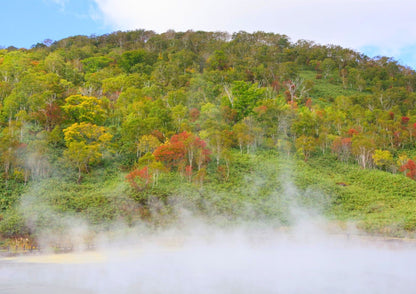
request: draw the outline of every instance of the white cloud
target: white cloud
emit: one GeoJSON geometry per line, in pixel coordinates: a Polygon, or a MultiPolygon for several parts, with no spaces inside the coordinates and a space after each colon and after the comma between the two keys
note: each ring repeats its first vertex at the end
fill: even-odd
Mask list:
{"type": "Polygon", "coordinates": [[[153,0],[149,1],[133,0],[94,0],[107,23],[115,29],[128,30],[141,28],[162,32],[172,29],[177,31],[196,30],[208,30],[233,32],[243,30],[250,32],[258,30],[286,34],[294,41],[298,39],[306,39],[315,41],[322,44],[334,44],[356,49],[370,46],[382,48],[387,55],[399,54],[402,48],[416,43],[416,2],[412,0],[398,0],[394,2],[387,0],[277,0],[273,1],[263,0],[213,0],[209,1],[193,0],[153,0]]]}
{"type": "Polygon", "coordinates": [[[51,2],[59,6],[62,11],[64,10],[66,5],[69,0],[45,0],[43,1],[50,2],[51,2]]]}

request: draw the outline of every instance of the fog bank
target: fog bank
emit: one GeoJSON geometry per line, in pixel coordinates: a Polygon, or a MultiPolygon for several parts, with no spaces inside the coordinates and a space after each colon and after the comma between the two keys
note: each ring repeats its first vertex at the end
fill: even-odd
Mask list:
{"type": "Polygon", "coordinates": [[[273,229],[254,230],[250,228],[237,228],[213,231],[208,228],[184,232],[167,231],[139,236],[134,242],[122,245],[103,245],[95,251],[67,254],[36,256],[24,256],[12,259],[1,259],[0,264],[0,293],[7,293],[208,293],[382,293],[416,293],[416,257],[415,244],[407,243],[384,242],[338,235],[329,235],[316,231],[292,230],[284,232],[273,229]]]}

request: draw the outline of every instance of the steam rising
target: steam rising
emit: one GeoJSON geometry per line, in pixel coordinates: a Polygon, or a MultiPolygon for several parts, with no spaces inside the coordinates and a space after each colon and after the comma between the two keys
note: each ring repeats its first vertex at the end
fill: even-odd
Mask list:
{"type": "MultiPolygon", "coordinates": [[[[168,205],[152,198],[151,205],[154,218],[159,225],[139,221],[135,226],[128,226],[120,222],[114,223],[114,228],[105,233],[97,233],[94,239],[94,251],[87,250],[93,230],[86,221],[70,214],[58,213],[43,200],[30,194],[23,197],[21,209],[31,230],[36,233],[44,249],[56,242],[71,244],[76,250],[69,254],[34,255],[0,259],[0,293],[144,293],[148,294],[159,293],[185,294],[190,293],[320,293],[375,293],[380,294],[403,293],[416,293],[416,244],[411,242],[389,242],[356,236],[352,230],[343,230],[333,225],[322,216],[322,210],[330,201],[328,197],[314,190],[301,192],[286,178],[280,179],[282,188],[263,200],[264,206],[260,209],[248,203],[241,207],[241,218],[232,218],[228,215],[215,210],[216,197],[223,199],[221,195],[210,195],[206,198],[193,195],[185,195],[177,199],[172,199],[168,205]],[[278,212],[276,218],[260,214],[267,209],[278,212]],[[165,216],[166,210],[170,210],[169,217],[165,216]],[[210,213],[201,214],[201,209],[210,213]],[[174,216],[175,221],[168,220],[174,216]]],[[[261,178],[253,176],[253,197],[264,183],[261,178]]]]}
{"type": "Polygon", "coordinates": [[[127,245],[115,247],[101,247],[98,251],[61,255],[22,257],[12,261],[3,260],[0,264],[0,293],[75,293],[382,293],[414,293],[416,288],[415,269],[416,256],[414,248],[394,243],[388,247],[385,243],[355,240],[295,229],[285,233],[271,229],[254,230],[246,228],[220,229],[198,224],[193,230],[171,230],[137,236],[135,246],[127,245]]]}

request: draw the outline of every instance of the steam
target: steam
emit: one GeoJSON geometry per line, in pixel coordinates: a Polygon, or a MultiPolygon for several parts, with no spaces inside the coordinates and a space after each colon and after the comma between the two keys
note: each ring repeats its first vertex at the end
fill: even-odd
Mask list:
{"type": "Polygon", "coordinates": [[[57,211],[49,204],[45,200],[34,195],[29,194],[22,197],[20,205],[20,210],[26,222],[26,226],[39,243],[38,246],[44,250],[49,251],[54,247],[60,247],[69,250],[77,249],[81,250],[85,249],[92,233],[88,224],[85,220],[72,214],[67,213],[67,214],[57,211]]]}
{"type": "Polygon", "coordinates": [[[56,244],[71,247],[73,253],[22,256],[11,259],[0,259],[0,293],[173,293],[207,293],[362,293],[388,294],[393,293],[415,293],[416,287],[416,253],[416,243],[396,241],[391,242],[358,236],[354,227],[342,228],[327,220],[323,215],[331,200],[329,196],[311,188],[303,191],[290,181],[292,171],[286,170],[276,176],[276,188],[261,199],[256,199],[267,182],[264,175],[252,174],[245,179],[252,185],[252,191],[246,191],[248,201],[228,204],[221,208],[216,205],[219,201],[227,202],[226,193],[198,190],[162,201],[157,198],[150,198],[149,205],[154,222],[138,221],[131,225],[120,220],[114,221],[109,230],[97,231],[91,223],[75,214],[58,211],[45,199],[39,196],[41,187],[36,188],[22,198],[20,209],[30,229],[38,238],[42,248],[52,248],[56,244]]]}
{"type": "Polygon", "coordinates": [[[416,262],[415,248],[401,244],[391,244],[390,247],[383,243],[347,239],[328,235],[317,237],[310,232],[302,235],[297,232],[284,233],[271,229],[255,230],[244,228],[230,230],[198,226],[197,230],[187,232],[170,230],[142,235],[134,246],[114,247],[102,248],[93,252],[39,257],[21,257],[11,263],[4,260],[0,262],[0,289],[2,293],[22,293],[29,290],[30,293],[54,293],[61,290],[65,293],[239,293],[413,293],[416,287],[414,262],[416,262]]]}

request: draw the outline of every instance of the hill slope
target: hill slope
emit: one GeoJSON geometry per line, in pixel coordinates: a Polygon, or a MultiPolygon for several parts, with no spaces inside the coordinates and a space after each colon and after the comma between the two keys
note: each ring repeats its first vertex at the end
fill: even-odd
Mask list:
{"type": "Polygon", "coordinates": [[[414,210],[416,167],[414,162],[416,137],[416,73],[386,56],[372,59],[357,52],[336,46],[324,46],[305,41],[290,43],[288,36],[261,32],[228,34],[215,32],[169,32],[162,34],[140,30],[92,37],[76,36],[57,41],[49,46],[40,44],[29,50],[0,50],[0,146],[1,158],[0,231],[3,237],[36,236],[46,226],[65,228],[65,220],[77,219],[95,231],[110,228],[116,221],[133,225],[138,220],[166,224],[178,217],[174,203],[195,208],[203,215],[224,220],[247,219],[268,220],[285,225],[293,222],[293,205],[304,207],[338,220],[355,222],[366,231],[401,236],[413,233],[416,225],[414,210]]]}

